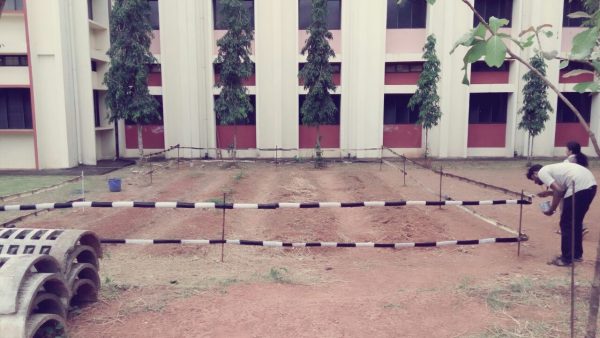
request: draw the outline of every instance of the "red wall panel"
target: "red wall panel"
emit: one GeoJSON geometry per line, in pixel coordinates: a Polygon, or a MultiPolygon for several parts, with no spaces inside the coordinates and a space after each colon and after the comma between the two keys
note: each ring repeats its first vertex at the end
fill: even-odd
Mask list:
{"type": "Polygon", "coordinates": [[[421,148],[422,144],[422,128],[420,125],[410,124],[396,124],[392,125],[384,125],[383,138],[383,145],[392,148],[421,148]]]}
{"type": "Polygon", "coordinates": [[[148,76],[147,83],[148,81],[148,86],[162,86],[162,74],[160,73],[149,73],[148,76]]]}
{"type": "Polygon", "coordinates": [[[239,149],[252,149],[256,148],[256,125],[238,125],[237,127],[234,125],[217,125],[217,144],[219,148],[227,148],[233,145],[234,135],[237,129],[236,143],[236,147],[239,149]]]}
{"type": "MultiPolygon", "coordinates": [[[[321,145],[322,148],[339,148],[340,144],[340,125],[320,125],[321,145]]],[[[314,148],[316,143],[317,131],[316,127],[307,126],[299,125],[299,147],[302,149],[314,148]]]]}
{"type": "Polygon", "coordinates": [[[581,144],[581,146],[589,146],[589,139],[587,134],[583,126],[579,123],[556,123],[555,140],[555,147],[565,147],[567,143],[571,141],[575,141],[581,144]]]}
{"type": "MultiPolygon", "coordinates": [[[[247,78],[242,80],[242,85],[247,86],[255,86],[256,84],[256,80],[255,75],[251,75],[251,76],[247,78]]],[[[220,75],[218,74],[214,74],[215,81],[215,85],[217,83],[220,78],[220,75]]]]}
{"type": "Polygon", "coordinates": [[[509,83],[509,72],[508,71],[504,72],[471,72],[471,78],[470,82],[473,84],[505,84],[509,83]]]}
{"type": "MultiPolygon", "coordinates": [[[[142,127],[143,147],[149,149],[165,149],[164,136],[164,125],[144,125],[142,127]]],[[[138,149],[137,132],[137,125],[125,125],[126,149],[138,149]]]]}
{"type": "Polygon", "coordinates": [[[468,131],[468,147],[471,148],[485,147],[494,148],[500,148],[505,147],[506,131],[506,124],[469,124],[468,131]]]}
{"type": "Polygon", "coordinates": [[[386,73],[384,83],[386,85],[416,85],[419,79],[420,73],[414,72],[407,73],[386,73]]]}
{"type": "Polygon", "coordinates": [[[571,77],[565,78],[564,79],[563,75],[569,72],[567,71],[561,70],[560,73],[559,79],[559,83],[572,83],[589,82],[593,81],[593,74],[583,74],[571,77]]]}
{"type": "MultiPolygon", "coordinates": [[[[341,84],[341,73],[333,73],[332,76],[333,83],[337,86],[340,86],[341,84]]],[[[303,86],[304,85],[302,80],[299,78],[298,77],[298,82],[299,86],[303,86]]]]}

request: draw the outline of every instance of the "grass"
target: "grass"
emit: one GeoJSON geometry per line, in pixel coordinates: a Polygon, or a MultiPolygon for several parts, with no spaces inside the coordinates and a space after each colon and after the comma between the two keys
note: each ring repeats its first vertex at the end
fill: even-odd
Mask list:
{"type": "Polygon", "coordinates": [[[245,174],[243,170],[240,170],[234,177],[234,178],[236,182],[241,180],[241,179],[245,178],[246,175],[245,174]]]}
{"type": "Polygon", "coordinates": [[[276,283],[287,284],[291,284],[292,282],[289,276],[289,270],[284,267],[279,268],[277,267],[272,267],[269,272],[267,279],[268,279],[276,283]]]}
{"type": "Polygon", "coordinates": [[[72,177],[67,176],[0,176],[0,196],[10,195],[29,191],[54,185],[58,184],[72,177]]]}

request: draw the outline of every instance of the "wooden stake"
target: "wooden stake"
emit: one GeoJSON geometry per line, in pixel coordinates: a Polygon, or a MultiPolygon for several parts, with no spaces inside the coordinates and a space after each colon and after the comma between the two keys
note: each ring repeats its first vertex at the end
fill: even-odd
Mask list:
{"type": "Polygon", "coordinates": [[[573,182],[572,187],[572,195],[571,228],[571,309],[570,328],[571,338],[575,337],[575,333],[574,329],[575,325],[575,263],[574,250],[575,242],[575,187],[575,182],[573,182]]]}
{"type": "MultiPolygon", "coordinates": [[[[225,206],[226,202],[226,193],[223,193],[223,203],[222,222],[222,238],[220,239],[224,240],[225,238],[225,220],[226,210],[225,206]]],[[[222,243],[221,248],[221,261],[223,264],[224,260],[224,243],[222,243]]]]}
{"type": "Polygon", "coordinates": [[[517,256],[520,256],[521,243],[522,231],[522,220],[523,210],[523,206],[522,202],[524,198],[524,192],[522,189],[521,194],[521,200],[519,217],[519,221],[518,236],[519,240],[518,241],[518,245],[517,256]]]}

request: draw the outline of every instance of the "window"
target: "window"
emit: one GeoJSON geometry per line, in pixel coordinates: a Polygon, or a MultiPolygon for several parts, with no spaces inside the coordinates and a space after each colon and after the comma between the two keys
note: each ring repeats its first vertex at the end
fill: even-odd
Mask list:
{"type": "Polygon", "coordinates": [[[426,18],[427,4],[426,0],[403,0],[399,5],[397,0],[388,0],[387,11],[387,29],[412,28],[426,28],[426,18]]]}
{"type": "MultiPolygon", "coordinates": [[[[256,125],[256,99],[255,95],[248,95],[248,97],[253,108],[252,111],[247,113],[247,117],[245,120],[237,121],[236,120],[236,125],[256,125]]],[[[218,116],[216,116],[216,124],[221,126],[221,122],[218,116]]],[[[215,103],[218,98],[220,96],[216,95],[214,97],[215,103]]]]}
{"type": "MultiPolygon", "coordinates": [[[[158,102],[158,107],[157,109],[159,113],[160,119],[157,118],[153,120],[146,123],[141,123],[144,125],[163,125],[163,102],[162,95],[153,95],[154,99],[158,102]]],[[[128,125],[136,125],[136,123],[130,120],[125,120],[125,124],[128,125]]]]}
{"type": "Polygon", "coordinates": [[[101,123],[100,114],[99,102],[100,104],[99,95],[99,91],[95,90],[93,90],[93,99],[94,113],[95,127],[100,127],[101,123]]]}
{"type": "Polygon", "coordinates": [[[470,95],[469,110],[469,124],[505,124],[507,117],[507,107],[508,93],[477,93],[470,95]]]}
{"type": "Polygon", "coordinates": [[[28,66],[28,60],[27,55],[0,55],[0,66],[11,67],[28,66]]]}
{"type": "MultiPolygon", "coordinates": [[[[592,97],[589,93],[562,93],[580,112],[585,121],[589,123],[590,122],[592,97]]],[[[560,98],[558,98],[557,113],[557,123],[575,123],[580,122],[575,115],[566,105],[560,98]]]]}
{"type": "MultiPolygon", "coordinates": [[[[327,125],[339,125],[340,123],[340,111],[341,95],[337,94],[332,94],[331,96],[334,103],[337,109],[337,113],[334,116],[333,122],[324,124],[327,125]]],[[[303,125],[302,120],[302,106],[306,98],[306,95],[300,95],[299,98],[299,125],[303,125]]]]}
{"type": "Polygon", "coordinates": [[[491,67],[486,64],[485,61],[476,61],[478,62],[474,62],[471,66],[471,71],[474,72],[508,72],[509,70],[509,62],[505,62],[499,67],[491,67]]]}
{"type": "Polygon", "coordinates": [[[88,20],[93,20],[93,0],[87,0],[88,20]]]}
{"type": "Polygon", "coordinates": [[[0,129],[32,129],[32,119],[30,95],[29,89],[23,89],[20,88],[16,89],[0,89],[0,129]]]}
{"type": "Polygon", "coordinates": [[[148,72],[151,73],[161,73],[161,64],[149,64],[149,67],[148,72]]]}
{"type": "MultiPolygon", "coordinates": [[[[221,72],[221,65],[222,64],[214,62],[216,63],[213,63],[213,67],[214,73],[215,75],[219,75],[221,72]]],[[[256,64],[254,63],[252,63],[252,74],[255,74],[256,72],[256,64]]]]}
{"type": "MultiPolygon", "coordinates": [[[[512,12],[513,0],[475,0],[475,9],[481,14],[484,19],[489,22],[489,18],[493,16],[497,18],[504,18],[510,20],[509,24],[504,27],[511,27],[512,21],[512,12]]],[[[473,27],[477,26],[479,23],[478,17],[474,16],[473,27]]]]}
{"type": "Polygon", "coordinates": [[[563,23],[563,27],[578,27],[582,25],[584,19],[581,18],[577,19],[568,18],[568,14],[576,12],[581,11],[585,12],[586,11],[582,0],[564,0],[563,23]]]}
{"type": "Polygon", "coordinates": [[[153,31],[154,30],[160,30],[159,13],[158,0],[148,0],[151,10],[150,19],[153,31]]]}
{"type": "MultiPolygon", "coordinates": [[[[213,6],[213,24],[215,30],[226,30],[225,24],[222,17],[221,10],[222,6],[221,4],[221,0],[212,0],[213,6]]],[[[250,15],[250,20],[251,26],[254,30],[254,0],[242,0],[243,5],[247,10],[250,15]]]]}
{"type": "Polygon", "coordinates": [[[418,73],[422,72],[423,68],[423,62],[405,62],[401,63],[385,63],[385,73],[418,73]]]}
{"type": "Polygon", "coordinates": [[[413,94],[385,94],[384,99],[384,124],[388,125],[399,124],[415,124],[418,119],[418,110],[410,110],[408,107],[408,103],[413,94]]]}
{"type": "Polygon", "coordinates": [[[97,70],[97,62],[92,60],[91,63],[91,68],[92,72],[96,72],[97,70]]]}
{"type": "MultiPolygon", "coordinates": [[[[330,63],[332,74],[340,74],[341,72],[341,63],[337,62],[333,62],[335,63],[330,63]]],[[[304,67],[307,64],[303,62],[304,63],[299,63],[299,71],[301,71],[304,67]]]]}
{"type": "MultiPolygon", "coordinates": [[[[337,30],[341,29],[341,0],[327,0],[327,28],[331,30],[337,30]]],[[[299,29],[302,30],[308,29],[311,23],[312,19],[312,0],[298,0],[299,18],[299,29]]]]}
{"type": "Polygon", "coordinates": [[[23,0],[6,0],[5,5],[3,10],[6,11],[22,11],[23,9],[23,0]]]}

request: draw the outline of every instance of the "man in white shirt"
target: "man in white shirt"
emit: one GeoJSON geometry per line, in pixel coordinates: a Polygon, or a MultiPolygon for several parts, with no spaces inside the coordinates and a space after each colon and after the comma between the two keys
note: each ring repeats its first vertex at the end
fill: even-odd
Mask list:
{"type": "Polygon", "coordinates": [[[552,203],[549,209],[543,212],[548,216],[551,216],[559,206],[562,199],[564,199],[564,205],[561,214],[560,222],[561,234],[561,255],[552,260],[550,263],[559,266],[567,266],[571,265],[573,260],[581,261],[583,253],[582,242],[582,226],[583,220],[596,193],[597,187],[597,183],[591,171],[580,165],[572,163],[559,163],[544,166],[537,164],[530,167],[526,175],[528,179],[533,181],[539,185],[545,185],[551,189],[551,191],[545,191],[538,194],[539,197],[553,196],[552,203]],[[575,199],[575,235],[574,258],[572,255],[571,240],[571,229],[573,209],[573,199],[575,199]]]}

